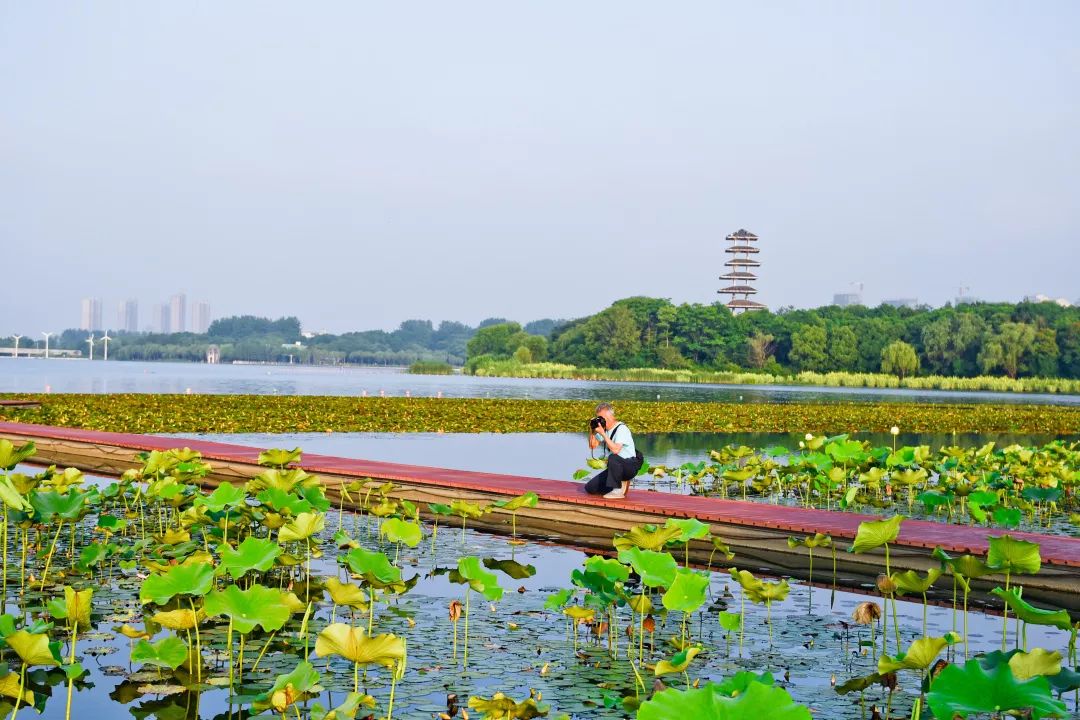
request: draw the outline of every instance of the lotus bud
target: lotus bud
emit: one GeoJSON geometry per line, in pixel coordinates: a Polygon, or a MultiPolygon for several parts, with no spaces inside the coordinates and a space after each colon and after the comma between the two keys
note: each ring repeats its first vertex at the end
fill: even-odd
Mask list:
{"type": "Polygon", "coordinates": [[[895,593],[898,587],[896,583],[891,576],[883,573],[878,575],[876,582],[877,589],[883,594],[888,595],[895,593]]]}
{"type": "Polygon", "coordinates": [[[461,616],[462,612],[462,604],[457,600],[452,600],[449,605],[449,618],[452,623],[457,623],[461,616]]]}
{"type": "Polygon", "coordinates": [[[853,612],[852,616],[854,621],[859,624],[866,625],[872,624],[881,617],[881,607],[876,603],[868,601],[859,604],[853,612]]]}
{"type": "Polygon", "coordinates": [[[806,433],[805,438],[806,441],[812,441],[814,436],[810,433],[806,433]]]}
{"type": "Polygon", "coordinates": [[[799,447],[801,448],[805,448],[805,443],[802,441],[799,442],[799,447]]]}
{"type": "Polygon", "coordinates": [[[896,436],[899,434],[899,430],[898,426],[893,425],[890,429],[890,433],[894,436],[896,436]]]}

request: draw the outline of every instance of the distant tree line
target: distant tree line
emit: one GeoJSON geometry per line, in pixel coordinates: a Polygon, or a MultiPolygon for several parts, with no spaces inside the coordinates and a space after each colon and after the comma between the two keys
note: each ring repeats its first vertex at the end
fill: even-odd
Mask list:
{"type": "Polygon", "coordinates": [[[884,372],[903,377],[916,374],[972,377],[981,375],[1080,378],[1080,307],[1063,308],[1053,303],[976,303],[938,308],[852,307],[831,306],[807,310],[754,311],[734,316],[722,303],[674,305],[666,299],[634,297],[618,301],[598,314],[555,325],[545,337],[535,337],[514,322],[483,328],[468,342],[468,368],[490,360],[548,361],[595,368],[698,368],[716,370],[750,370],[779,374],[803,371],[884,372]]]}

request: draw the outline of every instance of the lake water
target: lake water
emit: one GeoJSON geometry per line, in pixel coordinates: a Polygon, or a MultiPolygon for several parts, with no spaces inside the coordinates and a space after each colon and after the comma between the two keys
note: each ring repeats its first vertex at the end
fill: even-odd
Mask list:
{"type": "Polygon", "coordinates": [[[0,392],[39,393],[169,393],[318,395],[357,396],[366,395],[474,397],[591,400],[647,400],[720,402],[771,402],[778,403],[811,401],[1014,403],[1031,404],[1080,405],[1080,395],[1066,395],[819,387],[811,386],[708,385],[673,383],[604,382],[559,380],[414,375],[395,368],[324,367],[275,365],[217,365],[165,362],[113,362],[27,358],[4,358],[0,360],[0,392]]]}

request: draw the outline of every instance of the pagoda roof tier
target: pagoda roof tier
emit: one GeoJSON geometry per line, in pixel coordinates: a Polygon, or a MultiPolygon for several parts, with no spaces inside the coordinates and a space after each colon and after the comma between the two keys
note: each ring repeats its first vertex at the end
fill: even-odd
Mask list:
{"type": "Polygon", "coordinates": [[[758,236],[744,229],[741,229],[728,235],[726,239],[730,240],[758,241],[758,236]]]}
{"type": "Polygon", "coordinates": [[[741,246],[737,245],[725,249],[725,252],[730,253],[759,253],[761,249],[751,246],[741,246]]]}
{"type": "Polygon", "coordinates": [[[724,304],[730,309],[742,309],[746,310],[755,309],[765,309],[768,307],[761,303],[745,299],[734,299],[724,304]]]}
{"type": "Polygon", "coordinates": [[[746,258],[740,258],[736,257],[724,263],[725,266],[732,266],[759,267],[761,263],[759,261],[746,258]]]}
{"type": "Polygon", "coordinates": [[[718,293],[723,294],[744,294],[742,295],[756,294],[757,290],[751,286],[741,285],[732,285],[718,290],[718,293]]]}
{"type": "Polygon", "coordinates": [[[736,272],[730,272],[720,276],[719,279],[724,280],[754,280],[758,279],[756,275],[750,272],[734,271],[736,272]]]}

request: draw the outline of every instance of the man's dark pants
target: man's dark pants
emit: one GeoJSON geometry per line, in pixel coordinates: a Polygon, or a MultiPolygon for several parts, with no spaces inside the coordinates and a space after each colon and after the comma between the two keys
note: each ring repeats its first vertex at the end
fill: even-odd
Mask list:
{"type": "Polygon", "coordinates": [[[636,458],[629,459],[613,454],[608,457],[608,468],[599,473],[588,481],[585,486],[585,491],[590,494],[603,494],[620,488],[623,482],[632,480],[641,467],[641,462],[636,458]]]}

